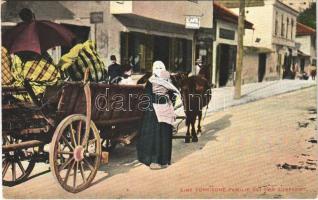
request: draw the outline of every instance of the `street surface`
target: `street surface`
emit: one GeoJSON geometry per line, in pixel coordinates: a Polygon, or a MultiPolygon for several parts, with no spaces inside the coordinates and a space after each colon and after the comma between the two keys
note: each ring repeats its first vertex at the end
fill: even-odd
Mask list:
{"type": "MultiPolygon", "coordinates": [[[[211,111],[216,110],[220,111],[208,114],[203,123],[203,133],[198,143],[185,144],[183,140],[173,140],[172,165],[166,169],[154,171],[136,161],[136,153],[134,144],[124,147],[119,147],[111,154],[110,163],[101,167],[91,187],[77,194],[72,194],[64,191],[54,180],[52,175],[48,170],[49,165],[40,163],[36,167],[30,180],[13,187],[4,187],[3,194],[5,198],[236,198],[316,198],[318,187],[317,159],[318,153],[316,127],[316,87],[308,82],[299,84],[291,83],[290,89],[282,92],[290,92],[280,95],[271,85],[276,84],[280,87],[281,82],[268,82],[262,86],[268,89],[270,94],[262,93],[253,97],[253,88],[243,90],[243,95],[250,89],[250,94],[245,96],[247,104],[231,107],[245,102],[233,101],[218,109],[211,107],[211,111]],[[249,101],[264,98],[266,94],[271,97],[253,102],[249,101]]],[[[254,95],[258,93],[256,89],[261,91],[260,86],[254,86],[254,95]]],[[[185,127],[178,131],[181,135],[185,133],[185,127]]],[[[213,98],[217,96],[215,91],[213,98]]]]}

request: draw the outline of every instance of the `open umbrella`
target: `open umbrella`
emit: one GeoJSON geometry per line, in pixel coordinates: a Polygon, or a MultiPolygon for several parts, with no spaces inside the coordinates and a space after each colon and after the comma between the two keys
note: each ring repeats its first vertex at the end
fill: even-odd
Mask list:
{"type": "Polygon", "coordinates": [[[47,50],[53,47],[58,46],[72,46],[72,40],[76,37],[73,33],[63,26],[59,24],[48,21],[42,20],[35,20],[30,22],[24,22],[20,23],[11,29],[6,32],[3,36],[3,46],[7,48],[10,53],[14,53],[24,51],[29,51],[34,52],[38,54],[41,54],[47,50]]]}

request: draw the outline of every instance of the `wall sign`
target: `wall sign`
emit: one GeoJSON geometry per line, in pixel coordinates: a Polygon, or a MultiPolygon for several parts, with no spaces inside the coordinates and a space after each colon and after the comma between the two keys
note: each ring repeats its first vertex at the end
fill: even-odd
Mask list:
{"type": "Polygon", "coordinates": [[[103,23],[103,12],[91,12],[90,15],[90,23],[92,24],[103,23]]]}
{"type": "Polygon", "coordinates": [[[190,29],[199,29],[200,27],[200,16],[186,16],[185,28],[190,29]]]}

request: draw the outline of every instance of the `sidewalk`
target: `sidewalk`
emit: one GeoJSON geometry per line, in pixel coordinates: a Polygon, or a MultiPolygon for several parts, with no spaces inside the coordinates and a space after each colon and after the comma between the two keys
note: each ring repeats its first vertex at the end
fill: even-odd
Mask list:
{"type": "MultiPolygon", "coordinates": [[[[234,91],[234,87],[230,87],[216,88],[212,90],[212,99],[209,104],[208,113],[223,110],[227,109],[226,108],[250,102],[285,93],[291,92],[297,90],[314,86],[317,82],[310,80],[278,80],[276,81],[272,81],[257,83],[246,84],[242,86],[242,95],[241,99],[235,100],[233,99],[234,91]]],[[[202,111],[205,112],[205,109],[202,111]]]]}

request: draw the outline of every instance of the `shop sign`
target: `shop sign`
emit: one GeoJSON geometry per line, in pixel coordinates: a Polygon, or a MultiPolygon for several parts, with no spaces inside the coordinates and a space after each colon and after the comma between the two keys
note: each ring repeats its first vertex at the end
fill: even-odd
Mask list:
{"type": "Polygon", "coordinates": [[[92,24],[103,23],[103,12],[91,12],[90,15],[90,23],[92,24]]]}
{"type": "Polygon", "coordinates": [[[200,27],[200,16],[186,16],[186,19],[185,28],[190,29],[199,29],[200,27]]]}

